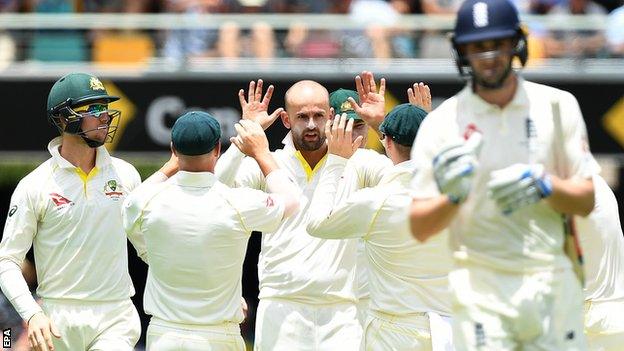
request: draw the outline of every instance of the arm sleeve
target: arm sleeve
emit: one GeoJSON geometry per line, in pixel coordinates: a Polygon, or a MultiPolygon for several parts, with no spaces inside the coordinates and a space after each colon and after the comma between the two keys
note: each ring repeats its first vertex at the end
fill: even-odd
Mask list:
{"type": "Polygon", "coordinates": [[[141,228],[143,208],[144,207],[139,199],[139,189],[138,189],[128,197],[123,204],[122,213],[122,222],[126,233],[129,240],[137,252],[138,256],[146,263],[148,262],[146,242],[141,228]]]}
{"type": "Polygon", "coordinates": [[[231,144],[229,148],[220,156],[215,167],[215,174],[220,182],[231,187],[234,186],[237,174],[245,156],[234,144],[231,144]]]}
{"type": "Polygon", "coordinates": [[[387,170],[393,167],[392,161],[387,157],[383,155],[379,154],[375,152],[371,152],[369,159],[366,163],[364,172],[365,176],[361,188],[372,187],[378,185],[387,170]]]}
{"type": "Polygon", "coordinates": [[[21,265],[26,254],[32,245],[37,229],[38,217],[36,213],[36,205],[27,191],[28,186],[20,182],[17,187],[11,199],[9,214],[5,224],[2,241],[0,243],[0,285],[3,292],[23,319],[27,321],[36,313],[42,310],[33,298],[21,273],[21,265]]]}
{"type": "Polygon", "coordinates": [[[576,99],[571,93],[564,92],[560,99],[561,119],[561,127],[563,135],[563,152],[558,152],[556,156],[560,159],[556,162],[563,165],[562,170],[565,174],[559,174],[559,176],[566,178],[576,177],[586,179],[591,179],[593,175],[600,173],[600,168],[590,151],[588,140],[586,126],[580,108],[576,99]]]}
{"type": "Polygon", "coordinates": [[[243,231],[248,232],[256,231],[267,232],[273,232],[278,229],[284,216],[285,208],[285,202],[282,196],[274,194],[269,194],[259,190],[244,188],[239,188],[232,191],[226,200],[234,209],[237,212],[243,231]]]}
{"type": "Polygon", "coordinates": [[[289,178],[286,172],[280,169],[277,169],[266,176],[266,186],[269,193],[278,195],[283,198],[285,207],[284,217],[288,217],[297,211],[300,205],[301,191],[295,184],[293,180],[289,178]]]}
{"type": "Polygon", "coordinates": [[[313,196],[310,206],[307,230],[311,236],[328,239],[339,239],[363,237],[368,234],[373,220],[378,210],[379,199],[375,197],[374,189],[363,189],[352,194],[343,200],[337,198],[337,194],[345,192],[339,190],[341,180],[341,176],[344,172],[347,160],[334,155],[330,155],[313,196]]]}
{"type": "Polygon", "coordinates": [[[411,191],[412,197],[422,199],[431,198],[440,195],[439,191],[436,184],[433,173],[433,159],[436,154],[435,140],[433,138],[434,132],[430,126],[432,126],[426,118],[418,132],[411,151],[411,157],[417,170],[411,182],[411,191]]]}

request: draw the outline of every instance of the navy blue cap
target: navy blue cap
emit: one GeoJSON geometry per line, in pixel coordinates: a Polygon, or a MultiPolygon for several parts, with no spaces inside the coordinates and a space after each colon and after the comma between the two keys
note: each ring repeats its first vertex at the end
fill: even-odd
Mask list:
{"type": "Polygon", "coordinates": [[[517,8],[508,0],[467,0],[463,2],[458,11],[454,31],[454,42],[459,45],[473,42],[506,38],[515,36],[520,28],[520,25],[517,8]]]}
{"type": "Polygon", "coordinates": [[[393,108],[387,115],[382,123],[379,127],[380,132],[391,138],[397,143],[401,145],[411,147],[413,143],[419,128],[422,122],[428,113],[421,108],[409,103],[404,103],[393,108]]]}
{"type": "Polygon", "coordinates": [[[177,119],[172,129],[171,133],[172,142],[174,147],[177,152],[183,155],[192,156],[200,155],[208,153],[214,149],[221,137],[221,131],[219,123],[214,117],[207,113],[202,111],[191,111],[184,114],[177,119]]]}

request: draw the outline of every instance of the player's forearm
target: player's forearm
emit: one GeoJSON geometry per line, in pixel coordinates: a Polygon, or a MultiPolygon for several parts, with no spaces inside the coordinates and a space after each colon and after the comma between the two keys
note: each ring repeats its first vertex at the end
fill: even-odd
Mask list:
{"type": "Polygon", "coordinates": [[[285,171],[278,168],[268,174],[265,179],[268,193],[277,194],[284,200],[285,207],[284,214],[284,218],[288,217],[298,211],[300,204],[300,191],[293,182],[287,175],[285,171]]]}
{"type": "Polygon", "coordinates": [[[0,260],[0,286],[4,294],[11,303],[22,318],[27,322],[33,315],[43,311],[37,303],[32,296],[29,290],[20,268],[16,263],[8,260],[0,260]]]}
{"type": "Polygon", "coordinates": [[[459,206],[452,203],[446,195],[442,195],[437,197],[428,199],[414,199],[411,206],[410,213],[410,224],[412,233],[415,238],[420,241],[424,241],[446,228],[451,222],[458,212],[459,206]]]}
{"type": "Polygon", "coordinates": [[[234,145],[231,145],[226,152],[223,153],[218,160],[215,167],[215,174],[221,183],[225,184],[229,186],[234,186],[236,175],[240,167],[245,155],[234,145]]]}
{"type": "Polygon", "coordinates": [[[594,207],[594,188],[592,180],[584,179],[561,179],[555,176],[551,176],[553,192],[547,199],[548,204],[556,211],[564,214],[586,216],[590,214],[594,207]]]}

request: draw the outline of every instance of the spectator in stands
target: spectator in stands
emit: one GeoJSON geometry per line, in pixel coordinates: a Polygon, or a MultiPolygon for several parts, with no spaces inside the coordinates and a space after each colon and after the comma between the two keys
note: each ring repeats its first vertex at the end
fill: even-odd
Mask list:
{"type": "MultiPolygon", "coordinates": [[[[450,43],[445,34],[438,31],[425,31],[420,41],[420,57],[429,58],[448,58],[451,51],[450,43]]],[[[463,0],[421,0],[421,4],[423,13],[433,15],[445,15],[454,16],[459,8],[463,0]]]]}
{"type": "Polygon", "coordinates": [[[622,6],[614,10],[609,14],[606,27],[606,33],[605,33],[607,44],[608,49],[611,56],[624,57],[624,4],[622,6]]]}
{"type": "MultiPolygon", "coordinates": [[[[184,30],[172,30],[168,31],[163,50],[163,56],[178,62],[186,60],[188,58],[206,56],[210,55],[210,49],[215,44],[218,37],[218,31],[207,29],[186,29],[184,30]]],[[[213,12],[220,4],[220,0],[164,0],[164,7],[165,11],[175,13],[185,13],[190,16],[203,14],[213,12]]]]}
{"type": "MultiPolygon", "coordinates": [[[[605,40],[604,35],[600,31],[588,30],[566,30],[564,31],[552,31],[545,39],[545,49],[547,57],[577,57],[582,58],[603,56],[605,51],[605,40]]],[[[549,13],[553,15],[559,14],[568,15],[606,15],[606,10],[601,6],[589,0],[569,0],[556,4],[549,13]]]]}

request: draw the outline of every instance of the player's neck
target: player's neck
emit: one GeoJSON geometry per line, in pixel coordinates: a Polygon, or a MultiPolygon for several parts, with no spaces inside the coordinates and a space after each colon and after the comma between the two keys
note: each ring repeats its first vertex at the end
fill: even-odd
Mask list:
{"type": "Polygon", "coordinates": [[[477,95],[487,102],[491,104],[496,105],[500,108],[503,108],[512,101],[515,95],[517,89],[518,83],[518,79],[515,74],[511,73],[507,78],[501,87],[497,89],[489,89],[478,86],[476,91],[477,95]]]}
{"type": "Polygon", "coordinates": [[[96,158],[96,149],[88,146],[80,136],[68,134],[64,134],[60,150],[60,155],[71,164],[81,169],[88,175],[95,166],[96,158]]]}
{"type": "Polygon", "coordinates": [[[326,155],[327,151],[327,145],[323,144],[319,149],[311,151],[299,150],[301,154],[306,161],[312,170],[313,169],[314,169],[321,159],[326,155]]]}

